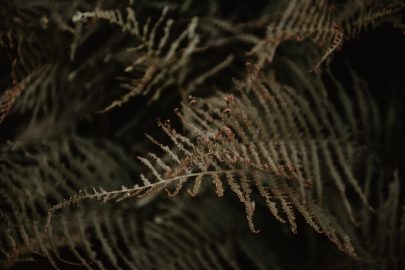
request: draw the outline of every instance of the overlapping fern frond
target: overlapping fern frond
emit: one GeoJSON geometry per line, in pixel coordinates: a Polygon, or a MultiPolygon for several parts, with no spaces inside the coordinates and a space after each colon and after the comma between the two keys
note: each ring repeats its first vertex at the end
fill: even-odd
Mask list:
{"type": "Polygon", "coordinates": [[[325,54],[324,58],[341,45],[343,38],[343,33],[336,20],[336,14],[329,2],[324,0],[316,2],[309,0],[303,1],[289,1],[280,18],[276,19],[269,24],[266,29],[266,36],[251,50],[250,54],[256,55],[258,59],[257,64],[261,67],[267,62],[271,62],[278,46],[283,42],[290,40],[294,40],[301,41],[305,39],[310,38],[317,44],[323,47],[327,48],[325,54]]]}
{"type": "Polygon", "coordinates": [[[342,46],[343,41],[354,37],[362,30],[371,26],[388,15],[403,10],[405,6],[402,2],[390,1],[350,1],[342,3],[336,3],[333,1],[324,0],[320,1],[304,0],[296,0],[286,2],[286,8],[280,13],[279,17],[270,17],[270,22],[266,27],[266,33],[264,39],[259,39],[249,53],[257,58],[257,66],[262,67],[267,63],[272,62],[275,52],[280,45],[287,41],[294,41],[301,42],[305,40],[310,40],[323,49],[323,55],[312,69],[318,69],[321,64],[334,52],[342,46]]]}
{"type": "Polygon", "coordinates": [[[316,82],[308,87],[297,90],[278,82],[274,78],[258,73],[250,74],[246,82],[236,82],[238,92],[233,95],[225,95],[215,101],[221,105],[215,106],[214,100],[206,101],[191,97],[189,105],[185,105],[178,115],[189,132],[187,137],[179,133],[167,122],[159,124],[174,144],[174,149],[161,144],[148,135],[148,138],[165,152],[170,161],[160,158],[154,154],[137,158],[151,171],[149,176],[141,175],[142,183],[131,188],[124,187],[115,191],[106,191],[102,189],[86,190],[54,206],[50,211],[50,216],[57,210],[85,199],[95,199],[103,201],[119,201],[131,197],[144,197],[165,189],[172,196],[178,194],[185,186],[189,186],[188,193],[193,196],[198,194],[202,184],[206,181],[213,182],[216,192],[221,197],[227,188],[234,192],[245,207],[247,217],[251,231],[257,231],[254,225],[253,218],[256,203],[254,197],[258,194],[266,203],[269,209],[276,219],[289,224],[293,232],[297,230],[295,211],[300,212],[308,223],[317,231],[324,233],[340,248],[355,257],[355,252],[350,244],[350,240],[331,213],[344,206],[346,217],[356,225],[356,216],[352,209],[354,202],[360,201],[367,206],[368,202],[362,186],[362,181],[357,176],[358,168],[353,166],[362,163],[365,156],[372,154],[367,141],[363,141],[370,119],[374,119],[373,112],[367,104],[374,103],[362,89],[357,89],[360,112],[355,111],[356,104],[352,103],[344,91],[337,93],[344,107],[344,113],[340,113],[329,99],[319,94],[326,90],[319,78],[311,78],[316,82]],[[324,194],[334,190],[340,195],[340,203],[328,201],[328,196],[324,194]],[[349,199],[347,193],[351,190],[357,193],[358,199],[349,199]]]}
{"type": "MultiPolygon", "coordinates": [[[[366,257],[374,269],[399,269],[405,265],[405,258],[403,255],[405,251],[405,202],[401,194],[401,184],[398,176],[398,172],[395,172],[393,181],[387,184],[386,190],[379,199],[379,205],[377,209],[377,214],[374,216],[367,211],[363,211],[363,223],[361,227],[362,232],[360,237],[365,244],[364,245],[367,253],[366,257]],[[377,236],[370,238],[365,234],[371,233],[377,236]]],[[[366,269],[370,267],[363,265],[362,268],[366,269]]]]}
{"type": "Polygon", "coordinates": [[[1,16],[5,18],[4,24],[0,29],[0,48],[7,55],[10,72],[9,76],[10,80],[0,94],[1,110],[0,123],[12,112],[29,115],[31,124],[50,122],[56,123],[55,118],[61,118],[59,105],[63,95],[74,91],[62,91],[58,89],[61,85],[60,80],[68,79],[69,72],[77,71],[75,67],[67,63],[70,37],[68,35],[75,31],[67,26],[66,16],[69,16],[71,5],[68,1],[62,1],[49,5],[50,1],[36,1],[28,5],[23,1],[4,1],[1,5],[1,16]],[[50,42],[50,36],[54,41],[50,42]]]}
{"type": "MultiPolygon", "coordinates": [[[[45,234],[43,230],[43,221],[50,206],[70,194],[74,194],[76,190],[94,183],[114,186],[112,179],[118,179],[123,183],[130,180],[129,170],[123,170],[123,168],[131,168],[133,164],[119,147],[105,141],[95,142],[76,137],[72,137],[61,142],[49,142],[36,147],[28,147],[11,145],[7,148],[2,148],[0,163],[0,169],[2,173],[0,177],[1,215],[1,241],[0,246],[1,260],[4,265],[10,265],[30,254],[39,254],[48,257],[55,266],[52,253],[71,241],[75,242],[83,240],[80,235],[73,236],[57,227],[51,226],[50,231],[45,234]],[[5,211],[10,208],[11,212],[5,211]]],[[[79,224],[84,231],[89,224],[85,222],[79,224]]],[[[80,212],[77,217],[80,222],[80,212]]]]}
{"type": "Polygon", "coordinates": [[[334,63],[348,74],[338,74],[323,67],[322,63],[348,40],[403,9],[404,3],[397,1],[327,1],[299,0],[254,4],[237,0],[230,5],[221,0],[195,1],[146,0],[118,2],[106,0],[88,1],[4,0],[0,5],[0,55],[7,57],[0,81],[0,219],[0,268],[12,267],[21,262],[46,259],[55,269],[68,264],[89,269],[277,269],[271,258],[289,259],[290,250],[303,255],[313,245],[317,267],[320,253],[332,256],[335,268],[400,269],[405,263],[405,206],[400,168],[395,156],[393,134],[401,132],[394,110],[384,113],[384,101],[376,101],[364,82],[350,68],[334,63]],[[183,101],[171,120],[158,121],[158,136],[149,127],[155,116],[168,117],[179,98],[183,101]],[[94,113],[107,104],[104,112],[128,103],[135,106],[100,115],[94,113]],[[290,243],[290,234],[304,231],[304,241],[290,243]],[[321,236],[326,236],[343,254],[327,248],[321,236]],[[146,129],[154,136],[146,135],[151,144],[142,144],[138,139],[146,129]],[[308,68],[322,68],[322,74],[308,73],[308,68]],[[139,95],[147,95],[148,105],[144,98],[133,99],[139,95]],[[133,155],[134,150],[140,152],[137,162],[133,155]]]}
{"type": "Polygon", "coordinates": [[[197,32],[198,22],[198,18],[193,18],[186,28],[175,39],[172,34],[174,22],[172,19],[167,19],[168,8],[164,8],[159,18],[153,24],[151,18],[148,18],[145,23],[139,22],[132,7],[127,7],[125,14],[118,10],[99,10],[87,12],[79,12],[73,17],[73,21],[78,22],[84,22],[90,19],[103,19],[108,21],[121,27],[124,32],[129,32],[136,39],[134,47],[129,48],[125,54],[125,62],[129,62],[125,68],[128,76],[122,79],[122,86],[130,91],[103,110],[108,111],[127,102],[132,97],[138,95],[148,95],[153,91],[151,100],[157,99],[160,95],[162,90],[174,84],[187,93],[189,90],[181,88],[192,88],[202,83],[211,76],[216,74],[232,62],[232,56],[229,56],[215,66],[190,80],[189,77],[192,69],[190,67],[192,56],[197,50],[201,42],[201,39],[197,32]]]}
{"type": "Polygon", "coordinates": [[[160,269],[188,269],[192,268],[239,269],[232,242],[244,233],[224,226],[229,219],[235,218],[236,212],[230,208],[220,221],[215,217],[224,210],[213,205],[214,201],[196,203],[183,201],[164,201],[156,205],[124,203],[119,206],[88,204],[72,211],[67,211],[53,220],[46,233],[43,229],[43,223],[46,212],[52,203],[88,185],[104,184],[111,187],[130,182],[129,168],[134,165],[122,149],[106,141],[93,142],[75,136],[62,142],[48,143],[30,149],[15,145],[10,145],[8,150],[2,149],[0,167],[3,173],[0,178],[0,210],[0,267],[9,267],[21,261],[44,257],[56,270],[65,263],[87,269],[160,269]],[[189,207],[191,203],[201,211],[196,213],[189,207]],[[111,179],[117,179],[115,184],[111,179]]]}
{"type": "Polygon", "coordinates": [[[16,100],[30,84],[41,80],[41,77],[46,76],[47,71],[49,68],[49,61],[44,57],[49,52],[46,52],[46,46],[41,45],[44,40],[39,40],[33,35],[28,35],[20,30],[11,29],[6,31],[0,31],[0,48],[3,48],[7,53],[11,67],[11,72],[10,76],[12,80],[12,85],[8,89],[1,93],[0,102],[0,124],[11,110],[16,100]]]}

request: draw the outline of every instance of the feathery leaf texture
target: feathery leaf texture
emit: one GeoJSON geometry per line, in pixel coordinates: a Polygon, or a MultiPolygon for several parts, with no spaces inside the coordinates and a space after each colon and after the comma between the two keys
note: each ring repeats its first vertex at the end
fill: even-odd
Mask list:
{"type": "MultiPolygon", "coordinates": [[[[232,8],[222,1],[212,0],[202,4],[197,0],[138,0],[119,3],[107,0],[93,1],[7,0],[0,4],[0,55],[8,58],[0,80],[0,130],[3,143],[0,147],[0,268],[16,267],[20,262],[45,258],[56,269],[70,265],[87,269],[243,269],[246,261],[256,269],[281,268],[269,258],[287,252],[291,244],[283,237],[304,229],[300,221],[305,221],[311,230],[325,236],[350,258],[341,261],[336,269],[400,269],[405,263],[405,204],[398,163],[399,150],[394,148],[400,139],[396,113],[400,102],[385,113],[380,111],[386,104],[375,101],[365,82],[348,66],[337,78],[324,63],[349,39],[354,38],[362,31],[385,22],[403,29],[403,23],[398,21],[405,4],[395,0],[328,1],[298,0],[256,4],[235,2],[232,8]],[[151,115],[166,114],[178,97],[182,102],[175,120],[158,121],[157,128],[166,138],[159,137],[149,127],[151,115]],[[109,103],[102,113],[125,104],[132,113],[95,115],[96,110],[109,103]],[[139,128],[154,135],[146,135],[154,150],[138,141],[139,128]],[[131,100],[138,95],[146,95],[149,103],[143,104],[143,98],[131,100]],[[233,77],[237,77],[230,91],[217,90],[228,88],[233,77]],[[322,70],[322,74],[308,72],[308,67],[322,70]],[[285,242],[281,248],[277,245],[279,236],[285,242]],[[19,115],[4,121],[12,112],[19,115]],[[132,151],[140,152],[136,162],[132,151]]],[[[308,242],[298,246],[320,248],[314,233],[308,232],[308,242]]],[[[322,253],[340,258],[342,254],[326,249],[322,253]]]]}
{"type": "MultiPolygon", "coordinates": [[[[60,200],[84,186],[97,183],[113,187],[111,179],[118,179],[123,183],[130,180],[129,170],[124,170],[125,166],[132,167],[133,164],[120,148],[108,142],[95,142],[74,136],[61,142],[50,142],[34,147],[26,147],[12,144],[2,148],[0,160],[0,169],[2,173],[0,177],[0,195],[1,199],[0,220],[0,247],[1,265],[10,265],[30,254],[40,254],[48,257],[51,263],[56,266],[52,253],[56,251],[67,243],[65,237],[70,237],[68,241],[73,241],[76,245],[83,240],[81,234],[71,235],[61,229],[73,229],[73,224],[64,225],[63,219],[51,225],[48,233],[43,232],[43,222],[46,216],[47,210],[53,203],[60,200]],[[9,208],[13,210],[10,212],[5,210],[9,208]],[[63,225],[69,228],[59,227],[63,225]]],[[[87,211],[94,211],[86,207],[83,213],[69,213],[64,217],[69,218],[69,214],[79,222],[79,228],[85,231],[89,221],[83,221],[81,216],[87,211]]]]}
{"type": "MultiPolygon", "coordinates": [[[[364,205],[369,204],[352,165],[362,158],[359,152],[366,153],[367,145],[361,141],[362,132],[360,128],[365,126],[369,119],[365,118],[356,119],[356,115],[339,113],[331,102],[323,98],[316,84],[302,93],[278,82],[272,77],[258,73],[250,75],[246,82],[236,82],[239,98],[229,94],[222,97],[222,107],[214,107],[208,102],[191,97],[190,106],[184,105],[182,114],[177,110],[178,116],[190,132],[188,138],[177,132],[168,121],[158,124],[174,144],[174,150],[158,142],[148,135],[149,139],[163,150],[171,162],[168,163],[151,153],[148,157],[137,157],[150,172],[150,176],[140,175],[143,183],[130,188],[124,187],[119,190],[107,191],[102,188],[83,191],[50,208],[48,223],[55,211],[86,199],[96,199],[103,202],[112,201],[120,201],[132,197],[143,197],[152,195],[164,189],[172,196],[177,194],[189,184],[188,192],[192,197],[198,194],[203,182],[210,179],[214,183],[217,195],[222,196],[227,185],[245,207],[248,224],[252,231],[257,232],[253,220],[256,202],[251,194],[257,193],[265,200],[269,209],[276,219],[289,224],[293,233],[297,230],[295,211],[300,212],[309,224],[318,232],[323,232],[341,249],[355,257],[354,251],[347,236],[338,224],[331,224],[332,217],[329,211],[334,207],[327,202],[324,195],[324,188],[335,188],[340,195],[343,206],[349,219],[356,225],[357,221],[347,194],[349,189],[353,190],[364,205]],[[355,123],[353,129],[346,123],[355,123]]],[[[354,109],[354,104],[350,104],[344,92],[339,93],[349,113],[354,109]]],[[[364,99],[369,99],[363,92],[358,101],[364,105],[364,99]]],[[[318,87],[323,87],[318,78],[318,87]]],[[[369,108],[365,107],[361,109],[368,112],[369,108]]]]}
{"type": "Polygon", "coordinates": [[[21,94],[29,85],[34,84],[36,80],[40,80],[41,78],[47,71],[48,66],[44,58],[46,47],[39,44],[44,40],[36,40],[33,36],[33,34],[26,34],[20,30],[14,30],[13,29],[4,32],[0,31],[0,48],[4,48],[8,53],[8,57],[11,63],[11,70],[12,86],[1,94],[0,101],[0,123],[4,121],[4,119],[9,113],[17,99],[21,94]],[[10,53],[14,50],[14,54],[10,53]]]}
{"type": "Polygon", "coordinates": [[[405,4],[396,1],[380,3],[376,1],[370,1],[370,3],[365,3],[368,1],[350,1],[342,7],[343,11],[338,10],[333,1],[323,0],[319,1],[307,0],[295,0],[288,1],[286,6],[279,18],[273,18],[266,28],[265,38],[258,41],[249,53],[257,58],[257,66],[262,67],[267,63],[272,62],[276,49],[284,42],[292,40],[299,42],[308,39],[312,41],[324,50],[322,56],[318,62],[312,69],[315,70],[335,51],[341,47],[344,40],[355,37],[362,30],[382,19],[386,16],[404,9],[405,4]],[[366,7],[358,8],[359,5],[366,7]]]}
{"type": "Polygon", "coordinates": [[[27,87],[28,84],[30,86],[41,80],[43,76],[47,72],[48,66],[43,66],[36,69],[30,74],[25,78],[19,82],[15,83],[11,88],[6,90],[0,97],[0,124],[2,123],[12,108],[16,100],[27,87]]]}
{"type": "Polygon", "coordinates": [[[369,238],[363,234],[366,250],[366,254],[368,254],[368,260],[378,267],[389,269],[401,268],[405,263],[405,259],[403,255],[405,251],[404,245],[405,241],[404,230],[405,232],[405,203],[404,199],[400,194],[401,188],[399,180],[398,172],[395,172],[393,181],[387,185],[388,188],[384,196],[380,198],[379,206],[377,210],[377,217],[373,217],[365,210],[363,214],[366,216],[362,219],[366,221],[362,225],[363,232],[371,232],[374,230],[376,237],[374,238],[369,238]],[[378,225],[374,227],[375,223],[378,225]]]}
{"type": "Polygon", "coordinates": [[[119,26],[124,32],[128,32],[136,38],[135,46],[127,49],[126,56],[134,60],[126,66],[125,71],[129,76],[125,78],[121,78],[123,87],[128,89],[129,92],[117,100],[114,101],[100,112],[106,112],[127,102],[133,97],[140,94],[147,95],[153,91],[153,95],[151,101],[159,98],[161,91],[171,85],[175,84],[188,89],[182,90],[186,92],[202,83],[231,64],[233,57],[230,55],[210,69],[194,77],[191,82],[187,82],[192,56],[200,45],[201,39],[197,32],[198,24],[198,18],[194,17],[185,29],[174,39],[171,33],[174,23],[173,19],[167,19],[169,8],[164,8],[160,17],[153,24],[151,18],[147,19],[145,24],[141,24],[136,17],[135,12],[131,7],[127,7],[125,16],[120,10],[98,10],[87,12],[78,12],[73,17],[73,22],[84,22],[92,18],[106,20],[111,23],[119,26]]]}
{"type": "Polygon", "coordinates": [[[111,264],[116,269],[189,269],[205,267],[219,269],[229,269],[229,264],[237,270],[236,258],[232,250],[231,240],[242,236],[242,232],[232,231],[224,225],[227,218],[232,218],[240,216],[237,211],[228,209],[222,220],[217,220],[215,216],[224,211],[211,201],[197,205],[193,202],[180,201],[161,202],[156,208],[153,216],[140,219],[141,211],[149,211],[134,204],[128,204],[124,207],[89,205],[64,213],[52,221],[47,232],[43,232],[43,218],[52,201],[59,200],[66,194],[72,194],[76,189],[89,183],[99,183],[111,184],[109,177],[122,180],[129,180],[129,176],[124,172],[122,164],[132,166],[122,149],[106,142],[93,142],[77,137],[73,137],[63,142],[46,143],[40,147],[28,149],[15,145],[10,145],[8,150],[2,149],[0,165],[3,173],[0,178],[1,207],[0,212],[0,267],[11,267],[17,262],[34,254],[46,257],[56,270],[65,263],[89,269],[109,269],[111,264]],[[191,203],[202,211],[197,214],[189,207],[191,203]],[[65,248],[71,255],[68,260],[62,257],[66,254],[65,248]],[[99,173],[101,166],[107,170],[103,170],[108,176],[99,173]],[[6,211],[7,207],[13,209],[12,214],[6,211]],[[100,260],[100,256],[105,256],[106,260],[100,260]],[[123,250],[121,243],[126,244],[123,250]]]}

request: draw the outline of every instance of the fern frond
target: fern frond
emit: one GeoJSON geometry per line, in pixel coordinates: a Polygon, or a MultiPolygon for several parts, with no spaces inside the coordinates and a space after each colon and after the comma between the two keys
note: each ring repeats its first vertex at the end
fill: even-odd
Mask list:
{"type": "Polygon", "coordinates": [[[11,89],[7,89],[2,95],[0,98],[0,124],[2,123],[14,104],[16,98],[20,95],[24,88],[25,84],[21,82],[12,87],[11,89]]]}
{"type": "Polygon", "coordinates": [[[322,56],[311,70],[317,70],[324,61],[334,52],[341,47],[344,41],[352,38],[357,35],[360,31],[388,16],[405,8],[404,4],[396,1],[391,2],[377,1],[361,2],[363,1],[345,3],[335,8],[334,2],[325,0],[315,2],[310,0],[302,1],[289,1],[284,10],[278,18],[274,17],[271,22],[267,25],[265,37],[258,41],[250,40],[255,44],[249,53],[257,58],[257,65],[261,68],[267,63],[271,63],[278,47],[283,43],[287,41],[294,41],[301,42],[307,39],[311,41],[323,49],[322,56]]]}
{"type": "MultiPolygon", "coordinates": [[[[83,75],[81,68],[93,65],[92,60],[84,64],[78,69],[76,64],[69,63],[67,59],[69,47],[70,36],[74,31],[67,26],[67,22],[72,6],[68,1],[60,1],[49,6],[49,1],[37,1],[31,4],[24,1],[6,1],[5,8],[1,8],[2,17],[4,17],[5,30],[0,29],[0,47],[8,57],[10,62],[8,71],[5,77],[12,85],[1,98],[1,118],[5,117],[13,106],[13,112],[21,115],[29,122],[20,138],[33,141],[39,137],[44,137],[53,131],[72,127],[72,115],[66,114],[62,117],[61,112],[61,106],[68,100],[72,101],[73,96],[81,92],[82,96],[79,100],[89,99],[88,93],[78,91],[76,86],[72,87],[72,82],[80,82],[82,88],[95,83],[97,79],[88,80],[89,73],[83,75]],[[64,122],[63,126],[48,128],[51,124],[64,122]],[[67,77],[69,73],[75,73],[76,80],[67,77]],[[63,117],[66,121],[60,121],[63,117]]],[[[88,108],[91,114],[102,102],[92,108],[88,108]]],[[[84,110],[81,114],[76,112],[76,116],[83,117],[84,110]]],[[[89,58],[94,61],[95,56],[90,54],[89,58]]],[[[67,105],[71,108],[78,107],[67,105]]],[[[87,6],[80,4],[76,6],[87,6]]],[[[91,104],[96,100],[92,99],[91,104]]]]}
{"type": "MultiPolygon", "coordinates": [[[[81,240],[78,235],[69,235],[66,241],[62,227],[50,225],[48,233],[43,231],[43,221],[49,208],[53,203],[61,200],[65,197],[74,194],[76,190],[83,186],[96,183],[100,184],[111,185],[111,179],[120,179],[121,183],[130,180],[130,176],[122,170],[129,159],[123,156],[123,151],[115,145],[108,142],[94,142],[75,137],[59,142],[50,142],[34,147],[25,147],[17,145],[3,146],[0,155],[0,169],[2,173],[0,177],[0,192],[1,200],[0,211],[1,215],[0,230],[0,262],[5,265],[11,265],[29,254],[39,254],[48,257],[51,263],[57,268],[54,255],[59,253],[59,249],[69,241],[73,245],[77,245],[81,240]],[[11,209],[11,212],[4,210],[11,209]]],[[[87,221],[80,226],[90,226],[87,221]]],[[[69,223],[69,228],[73,223],[69,223]]]]}
{"type": "Polygon", "coordinates": [[[344,31],[347,39],[357,36],[360,32],[365,30],[368,28],[373,26],[384,18],[392,14],[399,12],[405,8],[405,4],[401,2],[397,1],[372,1],[368,2],[366,1],[358,5],[351,3],[348,8],[350,8],[349,14],[342,18],[344,31]]]}
{"type": "MultiPolygon", "coordinates": [[[[106,205],[101,208],[95,204],[84,206],[76,210],[65,212],[52,220],[48,232],[43,232],[41,218],[44,209],[48,203],[48,196],[44,196],[26,184],[27,194],[22,198],[23,189],[16,184],[9,196],[10,189],[4,189],[2,180],[1,196],[3,209],[3,202],[13,208],[13,215],[0,211],[1,228],[0,241],[0,266],[8,267],[30,254],[46,255],[54,268],[68,264],[83,267],[87,269],[108,269],[111,264],[117,269],[138,269],[155,267],[159,269],[186,269],[202,267],[215,267],[215,269],[229,269],[227,264],[232,264],[235,269],[239,269],[230,243],[243,232],[233,232],[225,222],[229,218],[240,217],[229,207],[220,220],[215,217],[224,210],[211,201],[195,204],[195,202],[175,201],[160,202],[157,206],[149,206],[144,210],[133,204],[121,204],[121,207],[106,205]],[[21,211],[33,211],[34,216],[26,215],[21,211]],[[69,260],[63,259],[66,253],[70,253],[69,260]],[[154,215],[141,215],[152,211],[154,215]],[[19,197],[12,198],[12,194],[19,194],[19,197]],[[33,205],[33,201],[39,202],[38,206],[33,205]],[[193,211],[198,207],[199,212],[193,211]],[[101,260],[100,256],[106,258],[101,260]]],[[[56,196],[59,191],[46,183],[58,178],[47,179],[48,172],[43,163],[40,168],[44,171],[44,178],[27,178],[40,190],[44,189],[45,194],[56,196]]],[[[73,165],[71,173],[80,172],[78,167],[73,165]]],[[[55,166],[59,158],[51,156],[55,166]]],[[[81,177],[80,180],[91,180],[81,177]]],[[[80,168],[82,174],[87,173],[80,168]]],[[[55,170],[53,174],[60,172],[55,170]]],[[[88,172],[92,174],[96,171],[88,172]]]]}
{"type": "Polygon", "coordinates": [[[280,18],[273,21],[266,27],[266,35],[264,39],[255,45],[249,53],[256,56],[258,60],[257,64],[260,68],[267,62],[272,62],[277,47],[282,43],[289,40],[301,41],[306,39],[310,39],[316,44],[325,48],[325,52],[320,62],[321,62],[341,45],[343,38],[343,32],[336,19],[336,15],[332,7],[329,2],[325,0],[314,2],[310,0],[302,1],[289,1],[285,9],[280,18]]]}
{"type": "Polygon", "coordinates": [[[28,31],[37,31],[34,26],[27,26],[20,22],[24,27],[18,28],[9,21],[9,29],[6,31],[0,31],[0,48],[6,50],[10,63],[11,61],[10,76],[13,85],[2,94],[0,100],[0,123],[2,122],[13,106],[17,98],[23,91],[25,89],[32,84],[47,72],[49,64],[45,57],[48,52],[46,43],[39,37],[34,36],[32,32],[28,31]],[[28,30],[24,28],[28,28],[32,27],[33,29],[28,30]]]}
{"type": "Polygon", "coordinates": [[[42,66],[32,71],[27,77],[26,77],[19,82],[17,82],[11,87],[13,88],[8,89],[1,95],[0,100],[0,124],[2,123],[12,108],[17,99],[25,89],[30,87],[42,81],[43,77],[47,75],[47,73],[51,68],[48,66],[42,66]]]}
{"type": "MultiPolygon", "coordinates": [[[[201,185],[209,179],[215,184],[217,194],[222,196],[225,184],[236,195],[245,207],[249,227],[256,232],[252,221],[256,203],[251,196],[257,190],[266,203],[271,213],[281,222],[288,222],[293,232],[297,230],[294,211],[298,210],[316,231],[323,232],[341,249],[355,257],[355,252],[348,237],[338,223],[331,224],[330,205],[325,201],[323,189],[335,186],[347,215],[353,223],[357,224],[351,201],[347,195],[347,189],[352,189],[364,204],[369,205],[360,181],[356,176],[353,165],[357,159],[361,159],[353,149],[362,148],[361,132],[356,129],[364,126],[357,119],[348,119],[337,110],[331,102],[319,95],[319,85],[323,87],[321,80],[313,83],[302,93],[278,82],[273,78],[260,74],[246,82],[237,82],[240,97],[230,96],[222,96],[222,108],[207,111],[205,106],[211,106],[202,100],[192,99],[190,106],[184,106],[183,113],[178,114],[184,125],[197,135],[192,141],[181,135],[167,122],[159,124],[175,145],[175,151],[149,137],[153,143],[160,147],[172,161],[166,162],[152,156],[152,161],[144,157],[138,157],[150,172],[149,176],[141,176],[143,185],[112,191],[97,189],[82,192],[52,207],[49,212],[49,221],[55,211],[87,199],[97,199],[103,202],[118,201],[132,197],[141,198],[174,186],[176,194],[188,184],[193,187],[188,192],[193,196],[197,195],[201,185]],[[345,123],[354,122],[355,131],[345,123]]],[[[366,97],[359,96],[360,101],[366,97]]],[[[356,105],[345,104],[352,107],[356,105]]]]}
{"type": "MultiPolygon", "coordinates": [[[[405,249],[405,205],[401,180],[401,117],[395,114],[401,110],[398,75],[392,63],[384,60],[399,54],[394,50],[364,70],[361,59],[351,58],[363,49],[355,42],[335,56],[343,59],[348,55],[357,72],[338,59],[320,73],[307,71],[319,69],[348,41],[371,27],[381,26],[390,49],[400,38],[394,28],[405,29],[400,20],[405,4],[396,0],[326,0],[258,1],[138,0],[118,1],[52,0],[2,0],[0,5],[0,55],[4,60],[0,67],[0,268],[21,268],[28,264],[47,264],[52,268],[181,270],[196,269],[292,269],[300,266],[343,269],[403,269],[405,249]],[[300,253],[305,260],[289,260],[290,253],[300,253]],[[151,120],[162,115],[170,120],[159,120],[151,129],[151,120]],[[149,146],[139,140],[145,131],[149,146]],[[93,114],[100,109],[113,113],[93,114]],[[299,231],[303,238],[290,237],[299,231]],[[320,264],[319,256],[329,259],[320,264]],[[384,93],[376,92],[383,85],[384,93]],[[357,73],[365,75],[364,82],[357,73]]],[[[371,32],[363,36],[370,42],[380,38],[371,32]]],[[[366,44],[375,50],[385,49],[372,43],[366,44]]]]}
{"type": "Polygon", "coordinates": [[[79,12],[73,17],[73,21],[78,22],[83,22],[91,18],[108,20],[111,23],[119,26],[124,31],[128,32],[136,38],[135,46],[128,49],[126,53],[127,58],[134,59],[130,64],[125,67],[125,72],[129,75],[125,78],[122,78],[122,87],[128,89],[129,92],[113,102],[101,112],[106,112],[127,102],[133,97],[139,95],[149,95],[153,90],[153,95],[151,101],[158,99],[162,90],[173,84],[177,84],[182,88],[186,88],[185,92],[190,91],[186,89],[193,89],[220,71],[229,66],[233,59],[230,55],[223,61],[201,74],[192,79],[187,78],[189,71],[191,59],[192,55],[196,52],[201,42],[201,38],[197,32],[198,24],[198,18],[194,17],[185,29],[176,38],[171,34],[174,21],[171,19],[167,19],[168,8],[164,8],[159,18],[153,23],[149,17],[143,26],[136,18],[135,12],[132,8],[127,7],[125,16],[120,10],[97,10],[93,12],[79,12]],[[138,73],[142,74],[139,79],[138,73]]]}

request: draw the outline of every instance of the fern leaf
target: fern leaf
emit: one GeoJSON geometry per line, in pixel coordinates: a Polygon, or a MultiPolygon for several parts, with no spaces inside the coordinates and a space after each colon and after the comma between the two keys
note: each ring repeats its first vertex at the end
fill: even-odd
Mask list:
{"type": "Polygon", "coordinates": [[[336,17],[328,1],[318,1],[316,4],[309,0],[303,1],[290,1],[279,19],[275,20],[268,25],[266,31],[266,37],[254,46],[250,53],[258,58],[257,66],[262,67],[267,62],[272,62],[277,47],[284,41],[291,40],[301,41],[308,38],[313,40],[315,44],[318,44],[327,48],[322,58],[317,66],[325,59],[336,49],[341,45],[342,39],[342,32],[337,25],[336,17]]]}
{"type": "Polygon", "coordinates": [[[308,39],[323,49],[322,56],[311,70],[317,70],[326,59],[334,52],[341,47],[344,41],[352,38],[357,35],[360,31],[388,16],[405,8],[404,4],[399,2],[370,1],[367,3],[353,3],[351,2],[335,7],[332,1],[323,0],[315,3],[310,0],[302,1],[289,1],[279,18],[273,16],[270,23],[267,25],[265,38],[255,41],[248,41],[255,44],[249,53],[257,58],[257,64],[260,69],[267,63],[271,63],[278,47],[283,43],[291,40],[299,42],[308,39]]]}
{"type": "MultiPolygon", "coordinates": [[[[184,107],[183,113],[178,113],[185,126],[196,135],[191,141],[171,127],[169,122],[159,124],[174,144],[174,151],[149,136],[147,137],[165,152],[173,162],[161,164],[161,160],[155,158],[151,161],[141,157],[139,159],[150,172],[150,177],[142,176],[143,185],[121,190],[102,192],[98,191],[81,193],[53,207],[48,214],[50,218],[55,211],[83,200],[96,199],[104,202],[112,200],[117,201],[130,197],[143,197],[152,195],[171,186],[175,186],[175,191],[170,195],[176,195],[189,183],[194,183],[189,192],[192,196],[196,196],[206,179],[211,179],[219,196],[224,193],[223,184],[227,183],[245,207],[249,227],[256,233],[253,218],[256,202],[252,199],[253,189],[257,190],[276,219],[282,222],[288,221],[293,232],[297,231],[295,211],[299,211],[316,231],[325,233],[339,248],[354,256],[355,252],[349,242],[347,234],[336,224],[331,225],[327,222],[329,209],[318,206],[324,203],[323,189],[334,185],[339,193],[347,215],[353,223],[358,224],[350,202],[346,193],[350,186],[364,204],[368,205],[367,199],[352,166],[349,162],[357,157],[353,155],[352,147],[361,147],[361,138],[357,138],[355,134],[362,134],[344,123],[355,121],[355,128],[361,127],[354,118],[349,121],[330,104],[317,94],[319,84],[323,87],[321,82],[308,82],[310,88],[301,93],[262,74],[253,81],[238,82],[240,98],[225,96],[221,97],[226,113],[220,108],[205,113],[200,107],[206,104],[202,101],[184,107]],[[330,123],[330,118],[340,124],[333,127],[330,123]],[[312,98],[316,108],[310,108],[309,102],[312,98]],[[192,116],[189,121],[184,115],[192,116]],[[325,171],[320,175],[321,166],[325,171]],[[311,156],[311,163],[306,161],[311,156]]],[[[362,103],[365,96],[358,96],[362,103]]]]}
{"type": "Polygon", "coordinates": [[[172,19],[167,19],[168,8],[164,8],[160,16],[156,22],[152,23],[150,17],[142,27],[137,19],[133,8],[127,7],[125,16],[120,10],[97,10],[89,12],[77,12],[73,19],[76,22],[84,22],[90,19],[102,19],[117,25],[134,36],[137,41],[137,46],[127,49],[127,54],[134,60],[131,64],[125,67],[125,72],[129,75],[121,80],[123,80],[122,86],[130,91],[129,92],[113,102],[100,112],[105,112],[117,107],[121,106],[135,96],[140,95],[148,95],[153,92],[151,101],[158,99],[162,90],[175,83],[180,85],[180,88],[187,88],[183,91],[188,92],[204,82],[231,64],[233,57],[229,56],[215,66],[192,79],[186,84],[187,75],[192,55],[197,51],[201,39],[197,31],[198,25],[198,18],[193,18],[186,28],[176,37],[172,37],[171,30],[174,23],[172,19]],[[139,78],[135,76],[140,72],[144,75],[139,78]],[[157,34],[163,31],[163,34],[159,39],[157,34]]]}

